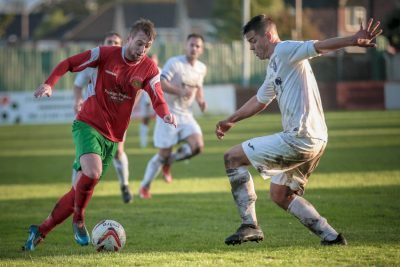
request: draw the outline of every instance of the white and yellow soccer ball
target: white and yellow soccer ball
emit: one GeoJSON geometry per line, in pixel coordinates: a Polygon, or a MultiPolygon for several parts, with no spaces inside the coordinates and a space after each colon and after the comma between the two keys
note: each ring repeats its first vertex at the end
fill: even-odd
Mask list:
{"type": "Polygon", "coordinates": [[[95,225],[92,231],[92,243],[95,247],[98,252],[107,251],[113,251],[115,252],[121,250],[124,246],[126,242],[126,235],[125,231],[123,227],[119,222],[112,220],[107,219],[102,221],[95,225]]]}

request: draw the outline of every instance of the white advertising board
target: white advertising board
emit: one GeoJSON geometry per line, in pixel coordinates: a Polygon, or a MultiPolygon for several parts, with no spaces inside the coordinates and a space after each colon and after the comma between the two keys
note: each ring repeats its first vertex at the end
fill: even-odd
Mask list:
{"type": "MultiPolygon", "coordinates": [[[[65,123],[72,122],[75,117],[73,108],[74,102],[73,92],[70,90],[55,90],[51,97],[34,98],[33,92],[0,92],[0,125],[21,124],[37,124],[60,123],[65,123]]],[[[231,114],[236,109],[236,95],[234,85],[219,85],[205,86],[204,91],[205,99],[207,103],[207,114],[231,114]]],[[[141,105],[137,105],[132,115],[133,119],[139,117],[139,111],[136,109],[141,105]]],[[[199,115],[201,114],[196,103],[194,103],[194,114],[199,115]]]]}

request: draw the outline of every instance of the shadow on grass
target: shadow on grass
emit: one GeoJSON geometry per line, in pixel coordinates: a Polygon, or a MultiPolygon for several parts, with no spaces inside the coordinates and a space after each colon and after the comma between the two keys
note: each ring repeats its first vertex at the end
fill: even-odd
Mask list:
{"type": "MultiPolygon", "coordinates": [[[[270,248],[277,249],[291,247],[319,247],[319,239],[302,226],[296,219],[273,204],[268,197],[266,189],[258,192],[257,210],[259,222],[265,233],[266,240],[258,244],[244,244],[240,246],[228,247],[223,242],[226,236],[234,232],[241,222],[230,193],[164,194],[156,195],[150,200],[137,199],[130,205],[121,204],[120,196],[94,197],[86,212],[86,223],[90,229],[101,219],[113,219],[119,221],[125,228],[127,235],[127,243],[122,253],[142,253],[197,252],[246,251],[270,248]]],[[[398,244],[400,240],[399,234],[400,204],[398,197],[400,186],[384,186],[378,187],[327,189],[309,189],[306,196],[337,230],[344,233],[349,242],[350,246],[365,245],[379,246],[385,244],[398,244]]],[[[24,252],[20,250],[27,236],[26,230],[30,224],[40,223],[47,215],[54,204],[54,199],[32,199],[21,201],[1,201],[2,212],[0,230],[0,259],[13,259],[35,257],[96,254],[94,247],[80,247],[73,242],[70,218],[50,233],[43,243],[32,253],[24,252]]]]}

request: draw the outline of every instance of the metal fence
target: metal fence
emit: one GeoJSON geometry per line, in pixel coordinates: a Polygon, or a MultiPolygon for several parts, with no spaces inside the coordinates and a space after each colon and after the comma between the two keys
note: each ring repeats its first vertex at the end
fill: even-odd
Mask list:
{"type": "MultiPolygon", "coordinates": [[[[79,46],[73,47],[60,48],[52,51],[40,51],[30,48],[0,48],[0,91],[33,91],[38,85],[44,81],[56,64],[67,57],[83,51],[79,46]]],[[[335,55],[320,57],[311,61],[315,73],[319,80],[327,81],[348,80],[384,80],[385,76],[385,66],[382,52],[373,50],[365,54],[353,55],[339,53],[335,55]]],[[[243,55],[241,42],[233,42],[230,44],[206,44],[205,50],[201,59],[208,67],[208,73],[205,80],[205,84],[215,84],[226,83],[241,84],[242,78],[242,63],[243,55]]],[[[152,49],[151,53],[157,53],[161,67],[169,57],[184,53],[182,45],[174,44],[167,44],[165,45],[155,45],[152,49]]],[[[255,56],[251,56],[251,72],[250,85],[260,85],[265,76],[265,72],[267,61],[258,60],[255,56]]],[[[58,89],[72,89],[75,74],[71,73],[65,75],[60,79],[55,88],[58,89]]]]}

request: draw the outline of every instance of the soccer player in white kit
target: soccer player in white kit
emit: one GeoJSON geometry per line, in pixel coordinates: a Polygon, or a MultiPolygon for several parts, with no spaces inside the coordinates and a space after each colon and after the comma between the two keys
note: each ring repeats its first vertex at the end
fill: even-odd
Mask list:
{"type": "MultiPolygon", "coordinates": [[[[146,92],[142,92],[139,102],[139,115],[141,119],[141,122],[139,126],[139,139],[140,147],[143,148],[147,147],[148,141],[148,136],[150,120],[155,116],[154,110],[152,108],[151,101],[147,93],[146,92]]],[[[158,66],[158,56],[155,54],[148,54],[148,58],[149,56],[158,66]]],[[[159,66],[159,68],[161,74],[161,70],[159,66]]]]}
{"type": "Polygon", "coordinates": [[[379,22],[374,23],[370,18],[366,29],[361,25],[359,31],[350,37],[338,37],[320,41],[281,41],[274,22],[264,15],[259,15],[252,18],[243,28],[243,34],[250,44],[250,48],[260,60],[269,59],[265,81],[254,96],[239,109],[226,119],[216,123],[216,134],[219,139],[223,138],[226,133],[235,123],[252,116],[264,110],[272,100],[277,100],[282,116],[283,131],[272,135],[253,138],[231,148],[224,156],[226,172],[230,182],[232,194],[239,211],[242,223],[235,233],[225,239],[226,245],[233,245],[248,241],[260,241],[264,239],[263,233],[258,224],[255,208],[255,203],[257,198],[252,177],[247,169],[248,165],[253,165],[264,179],[271,177],[270,194],[271,199],[280,207],[296,217],[305,226],[321,238],[321,245],[347,245],[346,239],[333,228],[303,196],[306,183],[313,170],[317,167],[319,160],[323,153],[327,142],[327,130],[317,84],[309,62],[311,58],[349,46],[370,47],[376,47],[371,41],[383,31],[379,29],[379,22]]]}
{"type": "MultiPolygon", "coordinates": [[[[129,188],[129,165],[128,158],[126,154],[124,149],[124,145],[125,141],[118,143],[118,149],[113,161],[114,166],[119,180],[122,197],[124,203],[129,203],[133,200],[133,196],[129,188]]],[[[74,109],[76,114],[79,112],[84,101],[87,97],[87,92],[83,96],[83,88],[88,85],[89,82],[96,77],[97,73],[95,73],[95,68],[87,68],[77,74],[74,83],[74,96],[75,100],[74,109]]],[[[122,46],[122,37],[116,32],[112,31],[105,34],[103,45],[110,46],[122,46]]],[[[73,168],[72,183],[76,178],[76,172],[73,168]]]]}
{"type": "Polygon", "coordinates": [[[170,167],[173,162],[188,159],[202,152],[204,144],[201,128],[193,116],[191,107],[195,100],[203,113],[206,108],[206,103],[204,99],[203,86],[203,81],[207,71],[206,65],[198,60],[203,51],[204,43],[204,37],[198,34],[189,34],[186,40],[185,53],[186,54],[170,58],[163,67],[160,79],[165,98],[170,110],[177,118],[178,124],[177,128],[171,127],[165,127],[162,122],[157,117],[154,132],[154,143],[155,147],[159,148],[159,152],[151,158],[147,165],[144,176],[139,191],[139,196],[144,199],[151,198],[150,187],[151,183],[157,176],[162,168],[165,181],[168,183],[172,182],[172,176],[170,171],[170,167]],[[176,152],[172,153],[173,146],[181,142],[183,142],[176,152]]]}

